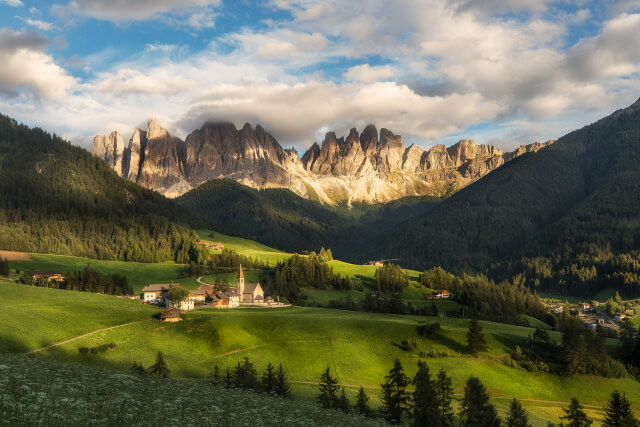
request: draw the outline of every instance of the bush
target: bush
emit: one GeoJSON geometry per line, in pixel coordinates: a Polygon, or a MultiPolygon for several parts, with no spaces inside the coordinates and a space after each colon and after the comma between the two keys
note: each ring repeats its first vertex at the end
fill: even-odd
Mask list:
{"type": "Polygon", "coordinates": [[[429,336],[436,331],[440,329],[441,325],[437,322],[433,322],[435,323],[428,323],[417,326],[417,331],[420,336],[425,337],[429,336]]]}
{"type": "Polygon", "coordinates": [[[81,354],[87,354],[89,352],[89,348],[87,347],[79,347],[78,349],[81,354]]]}

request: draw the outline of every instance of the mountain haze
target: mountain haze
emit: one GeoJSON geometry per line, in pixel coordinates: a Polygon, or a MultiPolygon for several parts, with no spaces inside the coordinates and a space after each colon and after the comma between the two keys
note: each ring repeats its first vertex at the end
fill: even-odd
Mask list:
{"type": "Polygon", "coordinates": [[[404,197],[425,195],[438,196],[447,195],[469,184],[523,153],[540,150],[554,141],[524,145],[514,152],[505,153],[493,146],[476,144],[474,140],[462,140],[449,147],[440,144],[426,151],[413,144],[406,148],[401,137],[384,128],[379,133],[374,125],[367,126],[361,133],[352,128],[346,139],[329,132],[321,144],[315,143],[300,157],[294,149],[285,149],[258,124],[255,129],[247,123],[239,130],[231,123],[207,123],[200,129],[190,133],[184,141],[172,136],[154,120],[149,120],[147,132],[137,128],[127,146],[119,132],[95,137],[90,152],[106,161],[120,176],[170,197],[176,197],[212,179],[229,178],[256,189],[273,188],[286,188],[303,197],[329,204],[361,202],[371,203],[386,202],[404,197]]]}

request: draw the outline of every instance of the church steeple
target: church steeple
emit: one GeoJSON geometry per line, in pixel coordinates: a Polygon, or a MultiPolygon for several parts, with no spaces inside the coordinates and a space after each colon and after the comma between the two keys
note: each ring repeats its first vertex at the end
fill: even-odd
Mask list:
{"type": "Polygon", "coordinates": [[[242,266],[240,263],[237,278],[237,292],[240,296],[240,300],[242,301],[243,297],[245,281],[242,266]]]}

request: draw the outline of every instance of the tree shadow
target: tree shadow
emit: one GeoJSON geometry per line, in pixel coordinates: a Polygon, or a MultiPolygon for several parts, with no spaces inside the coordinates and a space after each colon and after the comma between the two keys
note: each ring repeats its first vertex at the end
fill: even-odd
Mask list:
{"type": "Polygon", "coordinates": [[[468,352],[467,346],[460,343],[448,337],[443,335],[439,332],[435,332],[430,335],[426,338],[437,343],[455,352],[463,354],[469,353],[468,352]]]}
{"type": "Polygon", "coordinates": [[[5,335],[0,335],[0,353],[24,353],[30,350],[28,346],[23,342],[17,338],[13,336],[5,335]]]}

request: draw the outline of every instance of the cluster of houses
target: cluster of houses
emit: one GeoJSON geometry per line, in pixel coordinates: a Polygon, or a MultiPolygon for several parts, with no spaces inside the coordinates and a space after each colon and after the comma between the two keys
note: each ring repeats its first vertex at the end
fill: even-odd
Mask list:
{"type": "Polygon", "coordinates": [[[224,249],[224,245],[220,242],[215,242],[201,241],[197,244],[202,245],[210,249],[221,251],[224,249]]]}
{"type": "MultiPolygon", "coordinates": [[[[615,313],[615,316],[610,316],[605,312],[599,311],[598,307],[602,304],[598,301],[594,300],[589,302],[581,302],[576,305],[568,306],[571,312],[578,315],[581,321],[595,330],[597,325],[615,330],[619,329],[619,322],[634,314],[634,309],[630,307],[627,307],[624,312],[615,313]]],[[[555,302],[547,305],[547,311],[555,313],[563,313],[565,306],[555,302]]]]}
{"type": "Polygon", "coordinates": [[[34,280],[42,279],[48,281],[54,281],[61,282],[65,280],[64,275],[60,271],[54,270],[36,270],[32,272],[34,280]]]}
{"type": "Polygon", "coordinates": [[[446,299],[450,297],[450,294],[448,290],[436,290],[434,294],[426,295],[425,298],[428,299],[446,299]]]}
{"type": "Polygon", "coordinates": [[[180,320],[179,312],[193,310],[196,302],[201,302],[206,304],[207,299],[210,299],[210,305],[215,308],[233,308],[237,307],[241,304],[247,304],[263,306],[277,305],[271,296],[264,297],[264,291],[259,283],[245,283],[244,272],[240,264],[237,277],[236,287],[224,292],[216,292],[213,285],[203,283],[195,290],[190,290],[189,295],[186,299],[178,304],[173,303],[168,293],[170,286],[180,286],[182,285],[158,284],[152,284],[145,286],[142,290],[141,300],[145,303],[165,305],[167,308],[161,315],[161,320],[166,321],[175,321],[180,320]]]}

